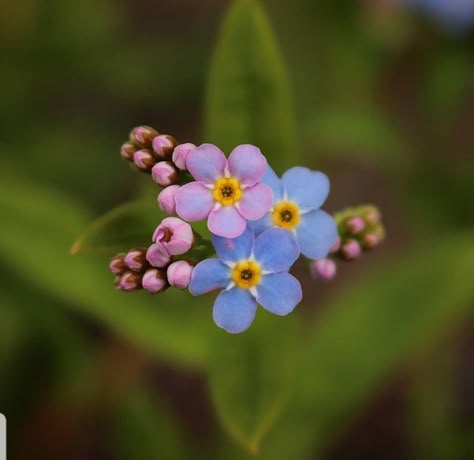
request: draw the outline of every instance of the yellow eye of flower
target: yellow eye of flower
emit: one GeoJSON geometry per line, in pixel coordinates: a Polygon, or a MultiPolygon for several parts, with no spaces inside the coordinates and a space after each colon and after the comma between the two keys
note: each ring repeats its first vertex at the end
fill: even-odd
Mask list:
{"type": "Polygon", "coordinates": [[[238,262],[232,270],[231,274],[231,278],[238,288],[245,289],[250,288],[259,284],[261,280],[261,268],[259,264],[254,261],[249,261],[247,260],[238,262]]]}
{"type": "Polygon", "coordinates": [[[275,207],[272,213],[272,219],[274,224],[279,227],[289,230],[291,230],[299,224],[300,220],[300,215],[298,206],[294,202],[287,201],[283,202],[279,202],[275,207]]]}
{"type": "Polygon", "coordinates": [[[237,179],[230,177],[232,178],[222,178],[216,181],[213,191],[213,196],[215,200],[225,206],[230,206],[234,204],[240,200],[242,196],[242,192],[239,181],[237,179]]]}

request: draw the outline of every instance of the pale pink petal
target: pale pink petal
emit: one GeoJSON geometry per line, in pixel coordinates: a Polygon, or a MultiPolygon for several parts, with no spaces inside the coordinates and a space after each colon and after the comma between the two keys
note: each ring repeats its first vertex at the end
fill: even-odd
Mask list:
{"type": "Polygon", "coordinates": [[[225,206],[214,210],[209,214],[208,225],[209,230],[214,234],[226,238],[235,238],[241,235],[245,231],[246,225],[246,220],[242,217],[237,209],[233,206],[225,206]]]}
{"type": "Polygon", "coordinates": [[[238,179],[243,185],[250,186],[256,184],[262,178],[267,166],[267,161],[261,152],[260,149],[252,145],[244,144],[236,147],[231,153],[228,160],[230,174],[238,179]]]}
{"type": "Polygon", "coordinates": [[[190,152],[186,160],[187,169],[196,180],[208,184],[212,184],[219,178],[223,176],[227,165],[227,159],[221,150],[217,147],[211,144],[203,144],[190,152]]]}
{"type": "Polygon", "coordinates": [[[183,220],[190,221],[197,221],[205,219],[214,207],[215,203],[211,190],[206,187],[203,183],[197,182],[192,182],[181,187],[178,191],[175,198],[176,202],[176,212],[183,220]]]}
{"type": "Polygon", "coordinates": [[[243,217],[249,220],[257,220],[263,217],[270,209],[273,203],[273,194],[271,189],[267,184],[260,183],[244,190],[242,198],[238,203],[238,208],[243,217]]]}

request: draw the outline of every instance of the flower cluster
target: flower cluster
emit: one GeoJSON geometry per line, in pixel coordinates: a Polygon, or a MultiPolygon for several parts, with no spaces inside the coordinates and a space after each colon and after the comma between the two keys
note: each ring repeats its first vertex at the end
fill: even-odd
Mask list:
{"type": "Polygon", "coordinates": [[[236,146],[227,157],[217,146],[210,144],[195,145],[190,143],[180,144],[170,135],[161,135],[152,128],[144,126],[134,129],[121,151],[122,157],[141,171],[149,173],[155,182],[163,188],[158,196],[158,206],[167,215],[152,234],[150,247],[133,249],[112,259],[110,269],[115,276],[117,289],[128,291],[144,289],[154,294],[171,287],[188,288],[191,295],[201,295],[214,290],[221,290],[214,303],[213,317],[216,324],[231,333],[238,333],[247,329],[253,321],[258,305],[277,315],[288,315],[303,298],[300,282],[288,272],[300,255],[310,260],[311,272],[326,272],[325,280],[333,276],[326,275],[334,262],[326,256],[354,259],[362,249],[376,246],[384,234],[376,228],[381,225],[373,208],[365,209],[363,217],[347,211],[340,222],[321,209],[329,193],[330,185],[327,175],[301,167],[293,167],[278,177],[258,147],[248,144],[236,146]],[[190,224],[205,220],[207,229],[199,233],[190,224]]]}

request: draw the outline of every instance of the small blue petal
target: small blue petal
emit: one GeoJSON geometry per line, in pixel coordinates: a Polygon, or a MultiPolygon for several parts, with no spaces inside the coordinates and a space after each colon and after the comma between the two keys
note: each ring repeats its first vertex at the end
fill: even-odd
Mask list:
{"type": "Polygon", "coordinates": [[[267,275],[262,278],[262,282],[257,287],[257,299],[258,303],[267,310],[278,315],[286,315],[291,312],[302,299],[302,291],[300,283],[295,277],[286,272],[267,275]]]}
{"type": "Polygon", "coordinates": [[[336,224],[331,215],[321,210],[313,211],[301,216],[301,222],[296,228],[296,239],[300,247],[302,254],[311,259],[318,259],[326,257],[331,247],[336,240],[338,233],[336,224]]]}
{"type": "Polygon", "coordinates": [[[189,291],[194,295],[201,295],[210,291],[226,287],[230,282],[230,268],[218,259],[207,259],[197,264],[192,273],[189,287],[189,291]]]}
{"type": "Polygon", "coordinates": [[[216,324],[220,327],[231,333],[237,333],[245,331],[252,323],[255,317],[257,302],[247,289],[232,288],[219,294],[214,304],[213,317],[216,324]]]}
{"type": "Polygon", "coordinates": [[[253,231],[247,227],[243,234],[236,238],[226,238],[215,235],[212,236],[212,241],[218,257],[227,262],[231,262],[249,258],[253,250],[255,238],[253,231]]]}
{"type": "Polygon", "coordinates": [[[303,210],[314,210],[320,208],[326,199],[329,193],[330,185],[328,177],[324,173],[312,171],[306,168],[300,167],[293,167],[284,173],[282,179],[284,188],[287,194],[289,200],[293,201],[303,210]]]}
{"type": "Polygon", "coordinates": [[[274,225],[271,218],[271,213],[267,213],[265,216],[258,220],[254,221],[248,221],[248,224],[250,228],[254,231],[256,237],[262,233],[266,230],[270,229],[274,227],[274,225]]]}
{"type": "Polygon", "coordinates": [[[274,202],[277,202],[281,200],[283,196],[283,190],[282,183],[281,179],[280,179],[268,164],[265,172],[260,181],[268,185],[272,189],[274,202]]]}
{"type": "Polygon", "coordinates": [[[271,273],[275,273],[288,270],[298,257],[300,253],[299,247],[292,233],[286,230],[276,228],[265,231],[256,239],[254,252],[255,258],[261,265],[263,270],[271,273]]]}

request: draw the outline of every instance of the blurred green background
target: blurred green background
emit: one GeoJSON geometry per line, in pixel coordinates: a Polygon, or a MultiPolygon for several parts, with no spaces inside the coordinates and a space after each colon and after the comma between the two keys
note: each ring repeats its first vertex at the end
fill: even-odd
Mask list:
{"type": "Polygon", "coordinates": [[[413,9],[397,1],[265,0],[261,9],[255,0],[238,0],[225,20],[230,1],[160,0],[21,0],[0,3],[0,120],[0,262],[0,410],[9,420],[8,447],[10,459],[329,459],[474,459],[474,237],[473,233],[474,151],[474,28],[448,26],[424,9],[413,9]],[[327,172],[333,186],[326,208],[331,213],[348,206],[372,202],[381,208],[388,236],[383,246],[356,263],[339,265],[338,277],[328,285],[312,281],[303,263],[295,268],[305,290],[304,302],[289,318],[274,318],[261,311],[248,333],[232,337],[214,327],[211,314],[212,296],[194,300],[184,292],[157,295],[116,293],[107,267],[107,254],[68,253],[74,240],[92,220],[127,200],[147,197],[153,210],[157,190],[120,160],[119,149],[132,126],[148,124],[185,142],[215,141],[227,150],[238,142],[256,142],[279,172],[296,163],[327,172]]]}

